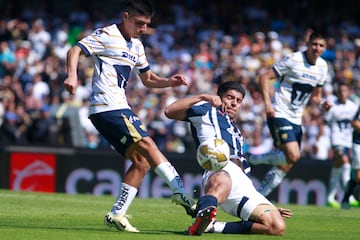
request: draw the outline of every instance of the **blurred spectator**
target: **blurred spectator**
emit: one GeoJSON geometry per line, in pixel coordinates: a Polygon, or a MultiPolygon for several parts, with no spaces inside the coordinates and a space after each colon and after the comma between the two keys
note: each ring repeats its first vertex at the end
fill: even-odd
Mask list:
{"type": "MultiPolygon", "coordinates": [[[[257,129],[260,121],[264,122],[265,116],[261,99],[256,91],[258,75],[269,67],[277,59],[299,49],[305,49],[305,43],[312,30],[309,23],[298,15],[303,10],[300,5],[293,6],[294,11],[269,11],[270,2],[260,1],[239,4],[225,3],[220,6],[214,1],[208,1],[206,7],[198,1],[192,1],[180,4],[174,0],[156,3],[156,27],[144,39],[148,61],[157,64],[152,64],[153,71],[165,77],[175,72],[182,72],[186,77],[190,87],[182,87],[166,94],[156,91],[146,89],[136,77],[131,79],[128,84],[129,102],[149,127],[152,122],[154,130],[159,120],[163,121],[159,105],[177,98],[201,92],[214,92],[218,83],[229,80],[239,81],[248,89],[241,113],[237,120],[250,142],[258,145],[259,136],[267,137],[265,124],[261,135],[257,129]],[[151,113],[156,110],[160,111],[159,115],[151,113]]],[[[0,20],[0,124],[2,107],[4,114],[12,109],[20,121],[20,116],[16,109],[22,109],[30,118],[31,122],[37,121],[43,105],[79,108],[79,115],[87,106],[83,100],[89,98],[89,89],[93,67],[91,61],[81,57],[77,74],[81,83],[74,97],[63,92],[63,81],[66,77],[65,58],[68,48],[95,26],[101,26],[114,19],[114,9],[97,9],[94,14],[94,1],[88,0],[86,7],[78,4],[69,8],[66,4],[56,3],[62,8],[57,9],[49,2],[48,8],[36,7],[35,2],[30,1],[11,3],[17,11],[8,12],[10,3],[5,3],[0,20]],[[65,17],[63,10],[69,13],[65,17]]],[[[322,55],[329,63],[329,76],[324,88],[324,98],[332,101],[339,82],[346,81],[352,84],[352,100],[360,103],[360,26],[353,10],[340,3],[335,6],[321,9],[330,18],[319,19],[316,25],[328,34],[327,40],[328,50],[322,55]],[[348,14],[339,18],[339,14],[346,10],[348,14]]],[[[187,129],[166,121],[166,151],[192,151],[191,138],[187,129]]],[[[308,156],[315,156],[314,147],[325,137],[314,131],[322,129],[323,124],[314,127],[314,122],[306,120],[304,124],[306,138],[304,140],[308,156]]],[[[69,131],[73,127],[67,118],[58,117],[57,122],[58,140],[55,144],[71,144],[69,131]]],[[[83,147],[109,147],[95,131],[84,128],[84,135],[87,140],[83,147]]],[[[313,13],[309,12],[307,19],[314,19],[313,13]]],[[[310,114],[317,106],[308,106],[310,114]]],[[[270,85],[272,91],[278,86],[270,85]]],[[[83,116],[79,121],[83,122],[83,116]]]]}
{"type": "Polygon", "coordinates": [[[44,22],[42,19],[37,19],[33,21],[33,22],[29,32],[28,38],[31,42],[36,53],[39,54],[41,58],[45,57],[48,53],[51,41],[51,36],[49,32],[45,29],[44,22]]]}
{"type": "Polygon", "coordinates": [[[16,65],[15,66],[16,60],[15,55],[13,51],[10,48],[8,42],[4,41],[3,41],[1,42],[0,43],[0,78],[1,78],[8,74],[11,75],[14,73],[16,65]]]}

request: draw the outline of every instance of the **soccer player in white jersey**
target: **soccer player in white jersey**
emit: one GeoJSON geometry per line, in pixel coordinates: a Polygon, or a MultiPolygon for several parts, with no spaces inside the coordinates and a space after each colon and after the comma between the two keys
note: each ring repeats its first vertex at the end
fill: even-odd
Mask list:
{"type": "Polygon", "coordinates": [[[274,146],[278,149],[266,154],[260,155],[251,155],[248,161],[252,164],[270,164],[275,166],[267,172],[258,190],[258,191],[267,196],[273,189],[277,187],[290,169],[301,157],[300,148],[302,136],[302,131],[301,122],[304,109],[310,99],[313,103],[317,104],[321,103],[324,110],[328,110],[331,105],[326,100],[322,102],[322,87],[328,73],[328,67],[326,61],[320,57],[326,48],[326,42],[323,36],[317,32],[313,32],[309,37],[307,44],[307,48],[304,52],[298,51],[284,57],[273,65],[272,69],[260,75],[259,79],[262,95],[264,100],[267,117],[267,123],[273,138],[274,146]],[[273,99],[271,98],[269,90],[269,81],[275,79],[279,82],[273,99]]]}
{"type": "Polygon", "coordinates": [[[343,191],[350,180],[351,171],[350,158],[350,153],[352,145],[352,139],[353,129],[351,123],[355,116],[358,107],[354,102],[349,99],[350,95],[350,87],[345,83],[341,83],[338,85],[337,94],[338,98],[328,112],[324,116],[331,130],[330,137],[334,158],[333,165],[330,176],[329,189],[327,199],[327,205],[337,208],[340,208],[340,202],[336,200],[337,190],[338,184],[343,191]]]}
{"type": "Polygon", "coordinates": [[[346,188],[343,199],[342,198],[341,206],[346,209],[350,208],[349,198],[354,192],[356,188],[360,188],[360,106],[359,106],[356,114],[352,122],[353,131],[352,142],[353,140],[352,147],[351,169],[351,177],[346,188]]]}
{"type": "Polygon", "coordinates": [[[220,138],[225,140],[229,144],[231,151],[231,161],[222,169],[215,172],[209,171],[205,171],[203,178],[203,186],[205,195],[201,196],[197,204],[197,216],[193,225],[188,228],[187,233],[190,235],[200,235],[204,232],[214,232],[238,234],[245,234],[252,233],[256,234],[283,235],[286,227],[283,218],[291,217],[292,212],[288,209],[278,209],[256,190],[250,178],[246,175],[250,170],[246,160],[242,158],[243,148],[243,138],[240,131],[237,127],[234,118],[238,115],[242,101],[245,95],[245,91],[240,83],[229,81],[221,84],[218,88],[217,95],[207,94],[199,94],[178,100],[166,107],[165,112],[166,116],[173,119],[190,122],[193,137],[197,146],[203,141],[209,138],[220,138]],[[242,221],[234,222],[219,222],[215,221],[218,204],[227,213],[233,216],[241,218],[242,221]]]}
{"type": "Polygon", "coordinates": [[[173,201],[183,206],[189,215],[194,215],[195,202],[186,196],[182,180],[173,166],[159,150],[155,143],[149,136],[145,126],[131,109],[127,101],[126,88],[131,73],[134,68],[145,86],[151,88],[158,88],[175,87],[187,84],[183,75],[176,74],[168,78],[160,77],[151,71],[145,53],[144,46],[138,38],[145,33],[154,13],[151,3],[147,0],[134,0],[130,1],[123,1],[124,4],[121,23],[108,26],[95,30],[92,34],[82,39],[68,51],[67,64],[68,78],[64,81],[65,88],[73,95],[78,85],[77,68],[79,56],[82,52],[92,57],[94,64],[94,70],[89,112],[89,118],[97,129],[122,156],[132,161],[132,165],[124,176],[118,197],[111,210],[104,218],[104,223],[121,231],[138,232],[137,228],[133,227],[128,221],[126,212],[135,197],[145,175],[151,168],[168,184],[173,192],[173,201]]]}

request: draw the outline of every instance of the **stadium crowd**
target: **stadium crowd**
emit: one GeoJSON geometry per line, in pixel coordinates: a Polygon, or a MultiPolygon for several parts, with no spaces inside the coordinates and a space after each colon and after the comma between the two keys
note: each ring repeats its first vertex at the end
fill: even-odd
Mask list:
{"type": "MultiPolygon", "coordinates": [[[[228,1],[220,6],[217,1],[205,1],[189,0],[180,4],[174,1],[159,4],[154,1],[156,12],[154,20],[156,26],[144,38],[148,59],[153,71],[161,76],[168,76],[176,72],[186,75],[189,86],[170,89],[149,89],[144,87],[139,79],[134,75],[127,88],[129,101],[135,111],[147,126],[152,136],[162,151],[181,153],[194,150],[192,140],[187,123],[167,119],[164,114],[164,107],[177,99],[201,92],[216,92],[216,85],[226,80],[240,81],[246,88],[247,93],[239,115],[236,120],[246,139],[247,152],[256,153],[264,153],[272,149],[272,141],[266,123],[264,107],[258,84],[258,75],[273,64],[279,58],[291,52],[304,48],[307,37],[314,27],[326,32],[328,48],[323,56],[328,62],[330,71],[324,89],[324,97],[332,101],[335,97],[338,83],[344,81],[352,86],[352,98],[358,105],[360,101],[360,26],[351,12],[345,15],[346,9],[335,7],[324,8],[320,17],[317,11],[320,6],[311,6],[311,1],[304,1],[300,4],[293,3],[291,12],[286,11],[287,7],[277,8],[266,1],[228,1]]],[[[81,83],[75,95],[68,95],[64,89],[63,82],[66,76],[66,52],[79,39],[98,27],[118,21],[118,13],[113,9],[103,10],[93,1],[78,1],[74,7],[54,1],[14,1],[3,3],[0,18],[0,145],[15,144],[33,144],[63,146],[71,145],[71,137],[72,125],[61,116],[62,106],[71,106],[78,109],[79,121],[85,141],[82,147],[93,148],[106,148],[110,147],[97,132],[87,118],[87,101],[90,95],[91,85],[92,65],[89,59],[81,58],[78,72],[81,83]],[[55,113],[50,110],[55,106],[59,106],[55,113]]],[[[323,160],[327,160],[330,148],[329,130],[319,106],[309,105],[303,120],[304,124],[303,156],[323,160]]],[[[116,4],[116,1],[101,1],[110,4],[116,4]]],[[[274,1],[279,4],[285,4],[285,1],[274,1]]],[[[275,83],[271,89],[277,88],[275,83]]]]}

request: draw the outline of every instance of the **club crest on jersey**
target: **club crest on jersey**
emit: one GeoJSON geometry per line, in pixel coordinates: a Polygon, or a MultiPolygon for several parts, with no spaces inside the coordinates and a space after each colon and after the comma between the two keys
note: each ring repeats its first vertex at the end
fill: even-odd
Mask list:
{"type": "Polygon", "coordinates": [[[127,52],[123,51],[121,54],[122,59],[123,58],[126,58],[130,60],[135,63],[136,63],[136,56],[132,55],[127,52]]]}

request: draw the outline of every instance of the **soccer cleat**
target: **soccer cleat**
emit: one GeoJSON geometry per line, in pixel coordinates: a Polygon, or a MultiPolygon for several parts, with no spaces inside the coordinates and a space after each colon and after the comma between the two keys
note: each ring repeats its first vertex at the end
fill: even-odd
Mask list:
{"type": "Polygon", "coordinates": [[[342,202],[341,204],[341,208],[344,209],[350,209],[350,204],[347,202],[342,202]]]}
{"type": "Polygon", "coordinates": [[[185,195],[181,193],[174,193],[172,196],[172,202],[177,203],[175,204],[183,206],[186,211],[186,213],[192,217],[193,219],[196,215],[196,204],[193,200],[189,198],[185,195]]]}
{"type": "Polygon", "coordinates": [[[335,200],[330,200],[332,201],[327,201],[326,206],[327,206],[339,209],[340,207],[341,209],[341,206],[339,202],[335,200]]]}
{"type": "Polygon", "coordinates": [[[197,215],[196,219],[193,225],[188,228],[187,233],[189,235],[201,235],[215,219],[217,211],[216,207],[212,206],[210,206],[200,211],[199,211],[197,215]]]}
{"type": "Polygon", "coordinates": [[[349,199],[349,203],[350,207],[359,207],[360,206],[360,202],[357,200],[355,198],[352,194],[349,199]]]}
{"type": "Polygon", "coordinates": [[[139,230],[131,225],[128,220],[129,216],[125,214],[113,214],[112,212],[108,212],[104,218],[104,221],[105,225],[109,226],[121,231],[134,232],[140,232],[139,230]]]}
{"type": "Polygon", "coordinates": [[[360,206],[360,202],[354,199],[354,200],[349,202],[350,206],[353,207],[359,207],[360,206]]]}
{"type": "Polygon", "coordinates": [[[211,221],[204,231],[204,233],[214,233],[215,231],[214,227],[216,220],[215,218],[213,221],[211,221]]]}

